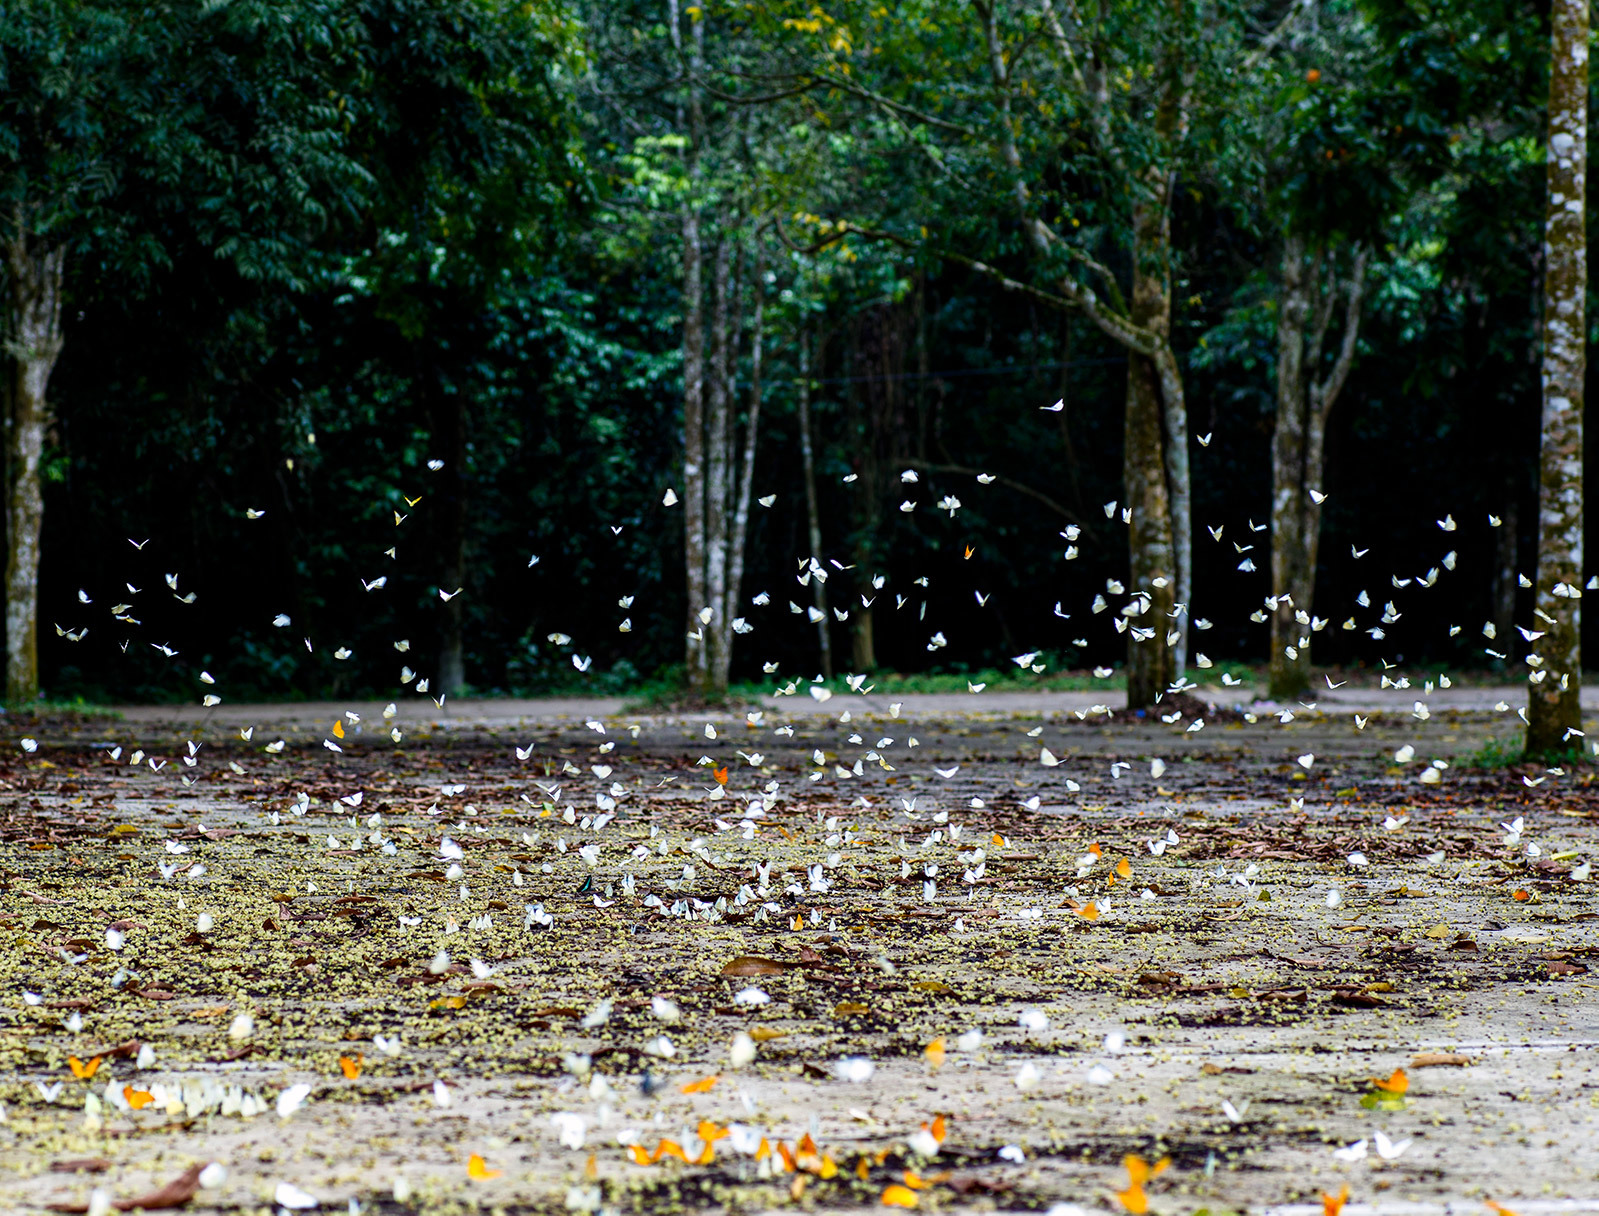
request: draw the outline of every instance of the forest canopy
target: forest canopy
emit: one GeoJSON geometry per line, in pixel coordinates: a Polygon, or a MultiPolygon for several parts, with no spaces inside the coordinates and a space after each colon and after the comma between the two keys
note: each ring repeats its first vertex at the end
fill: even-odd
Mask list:
{"type": "MultiPolygon", "coordinates": [[[[1519,671],[1536,563],[1550,29],[1545,11],[1515,4],[1429,5],[1391,0],[1077,6],[1068,0],[823,4],[434,0],[18,1],[0,13],[0,224],[7,246],[7,420],[48,355],[37,453],[10,446],[7,496],[37,471],[37,690],[53,699],[193,699],[202,670],[235,697],[394,696],[402,669],[440,693],[632,689],[652,679],[709,694],[780,672],[978,672],[1029,652],[1051,671],[1112,666],[1155,695],[1195,662],[1271,664],[1274,685],[1305,687],[1312,618],[1317,666],[1398,663],[1519,671]],[[1137,650],[1091,604],[1114,585],[1174,624],[1169,642],[1137,650]]],[[[28,571],[7,580],[12,635],[28,571]]]]}

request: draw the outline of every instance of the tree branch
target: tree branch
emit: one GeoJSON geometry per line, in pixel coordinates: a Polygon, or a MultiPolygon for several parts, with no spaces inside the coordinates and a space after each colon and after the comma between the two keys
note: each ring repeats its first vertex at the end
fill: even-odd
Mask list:
{"type": "Polygon", "coordinates": [[[1030,486],[1003,475],[989,473],[985,470],[954,464],[940,464],[912,458],[905,461],[908,466],[925,472],[976,476],[981,475],[993,477],[997,483],[1039,502],[1068,521],[1087,528],[1071,510],[1042,492],[1030,486]]]}
{"type": "Polygon", "coordinates": [[[1346,382],[1356,350],[1360,320],[1368,249],[1363,244],[1357,246],[1350,278],[1347,286],[1348,296],[1340,351],[1333,367],[1326,380],[1316,386],[1317,406],[1323,418],[1327,416],[1346,382]]]}

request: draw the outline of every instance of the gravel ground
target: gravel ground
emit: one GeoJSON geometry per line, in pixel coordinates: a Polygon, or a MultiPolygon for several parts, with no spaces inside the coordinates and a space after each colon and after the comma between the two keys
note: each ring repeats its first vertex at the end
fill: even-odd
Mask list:
{"type": "Polygon", "coordinates": [[[1588,772],[1472,768],[1467,759],[1516,722],[1473,703],[1414,718],[1408,691],[1357,732],[1348,704],[1255,721],[1193,705],[1176,721],[1110,719],[1078,703],[1033,706],[907,697],[896,716],[875,698],[775,701],[754,722],[740,714],[586,717],[613,704],[435,714],[355,706],[339,737],[323,707],[8,722],[0,744],[0,1104],[0,1211],[135,1200],[167,1184],[196,1211],[271,1212],[285,1199],[372,1212],[844,1212],[899,1202],[939,1211],[1137,1209],[1125,1158],[1171,1162],[1146,1188],[1153,1213],[1315,1212],[1347,1182],[1357,1212],[1599,1212],[1599,902],[1585,866],[1599,849],[1599,800],[1588,772]]]}

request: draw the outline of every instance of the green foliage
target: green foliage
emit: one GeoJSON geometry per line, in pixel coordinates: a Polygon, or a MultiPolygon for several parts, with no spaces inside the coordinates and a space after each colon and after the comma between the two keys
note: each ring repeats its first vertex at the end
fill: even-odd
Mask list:
{"type": "MultiPolygon", "coordinates": [[[[800,337],[808,342],[821,530],[834,608],[875,595],[883,690],[1074,687],[1054,670],[1116,663],[1120,647],[1079,604],[1127,570],[1122,535],[1100,506],[1120,497],[1123,352],[1088,324],[996,287],[953,252],[1040,284],[1069,273],[1106,291],[1127,280],[1127,205],[1161,155],[1147,137],[1173,47],[1191,76],[1186,135],[1171,158],[1174,297],[1193,431],[1216,439],[1194,453],[1197,520],[1227,524],[1225,540],[1196,537],[1196,611],[1216,624],[1194,642],[1217,662],[1194,681],[1246,673],[1263,652],[1265,574],[1238,571],[1242,543],[1262,549],[1275,345],[1274,275],[1284,225],[1376,243],[1362,352],[1330,434],[1324,577],[1339,621],[1355,589],[1438,563],[1437,511],[1463,520],[1453,598],[1408,609],[1386,644],[1406,663],[1480,664],[1495,538],[1478,522],[1516,501],[1531,533],[1544,31],[1530,8],[1333,2],[1266,45],[1290,7],[1190,6],[1182,27],[1154,0],[1098,8],[1073,43],[1104,70],[1106,129],[1036,6],[996,6],[1015,85],[1010,118],[1034,213],[1060,237],[1049,259],[1027,251],[978,6],[707,3],[679,55],[657,4],[479,0],[18,1],[0,10],[0,219],[70,243],[67,348],[54,379],[42,599],[51,690],[191,700],[200,668],[225,681],[229,697],[394,694],[399,665],[433,672],[448,623],[436,593],[457,569],[468,684],[481,692],[664,690],[682,646],[681,524],[651,506],[681,478],[681,205],[703,206],[708,236],[766,240],[765,422],[756,482],[778,505],[753,512],[747,590],[772,594],[736,655],[745,694],[818,668],[792,561],[809,547],[796,453],[800,337]],[[48,623],[85,624],[74,592],[128,584],[146,588],[132,646],[100,616],[82,644],[56,638],[48,623]],[[955,494],[961,512],[897,511],[907,469],[926,503],[955,494]],[[689,140],[687,61],[696,54],[705,137],[689,140]],[[1053,652],[1046,676],[1017,673],[1008,656],[1041,646],[1053,652]],[[151,593],[173,569],[201,598],[191,607],[151,593]],[[1074,565],[1062,557],[1068,523],[1083,529],[1074,565]]],[[[1363,636],[1327,631],[1317,659],[1370,658],[1363,636]]],[[[850,669],[848,623],[833,623],[837,668],[850,669]]],[[[747,331],[734,359],[741,387],[752,374],[747,331]]]]}

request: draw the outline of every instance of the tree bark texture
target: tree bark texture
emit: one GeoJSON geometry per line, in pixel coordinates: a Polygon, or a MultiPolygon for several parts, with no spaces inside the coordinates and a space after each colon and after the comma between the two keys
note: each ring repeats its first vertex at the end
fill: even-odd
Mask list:
{"type": "Polygon", "coordinates": [[[729,545],[727,583],[723,616],[727,624],[726,642],[719,654],[720,667],[713,674],[715,685],[724,691],[729,685],[733,638],[732,623],[738,616],[738,604],[741,595],[762,403],[762,380],[764,349],[764,263],[757,239],[752,277],[753,305],[750,359],[751,374],[740,464],[732,497],[732,530],[729,545]]]}
{"type": "Polygon", "coordinates": [[[725,693],[730,656],[730,632],[727,608],[730,473],[731,469],[731,369],[735,362],[730,317],[735,286],[732,279],[732,237],[725,232],[717,243],[713,260],[712,287],[711,353],[705,424],[706,473],[705,506],[706,602],[712,615],[704,627],[705,639],[707,692],[718,695],[725,693]]]}
{"type": "Polygon", "coordinates": [[[683,278],[684,480],[685,563],[688,616],[685,661],[685,681],[688,693],[702,695],[706,692],[708,675],[704,624],[700,615],[707,604],[705,537],[706,528],[704,322],[702,251],[699,214],[691,202],[683,214],[683,278]]]}
{"type": "Polygon", "coordinates": [[[1554,0],[1551,9],[1551,66],[1549,95],[1542,377],[1542,407],[1535,629],[1543,633],[1533,650],[1543,661],[1531,674],[1526,752],[1540,756],[1573,746],[1574,732],[1581,730],[1580,603],[1583,563],[1583,418],[1586,353],[1585,311],[1586,273],[1585,210],[1589,16],[1587,0],[1554,0]]]}
{"type": "Polygon", "coordinates": [[[1271,615],[1269,694],[1276,699],[1297,698],[1309,691],[1315,581],[1319,554],[1321,506],[1312,495],[1323,491],[1327,421],[1348,375],[1357,346],[1367,251],[1355,248],[1349,279],[1340,285],[1332,269],[1335,258],[1321,245],[1313,247],[1298,233],[1284,236],[1278,308],[1276,414],[1273,441],[1273,485],[1271,549],[1272,595],[1277,604],[1271,615]],[[1345,300],[1342,338],[1327,375],[1321,375],[1325,339],[1341,294],[1345,300]]]}
{"type": "MultiPolygon", "coordinates": [[[[1127,704],[1131,709],[1152,707],[1176,677],[1174,648],[1168,641],[1178,589],[1171,492],[1166,454],[1164,376],[1156,358],[1129,354],[1124,427],[1124,480],[1129,510],[1130,589],[1137,598],[1131,604],[1147,604],[1147,611],[1128,616],[1127,704]]],[[[1131,319],[1138,327],[1163,332],[1169,327],[1170,307],[1166,191],[1161,189],[1155,197],[1135,203],[1131,319]]]]}
{"type": "Polygon", "coordinates": [[[37,631],[38,575],[43,508],[40,469],[49,417],[46,388],[63,346],[61,320],[64,249],[31,240],[20,215],[6,251],[11,293],[10,331],[15,372],[11,415],[6,428],[8,470],[6,600],[6,697],[12,703],[31,702],[39,696],[37,631]]]}

